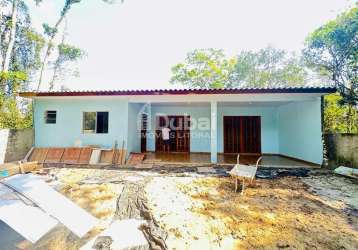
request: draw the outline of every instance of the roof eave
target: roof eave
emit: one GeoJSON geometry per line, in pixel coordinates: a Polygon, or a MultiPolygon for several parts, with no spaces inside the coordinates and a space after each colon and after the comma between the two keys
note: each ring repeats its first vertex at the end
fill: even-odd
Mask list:
{"type": "Polygon", "coordinates": [[[145,95],[187,95],[220,94],[287,94],[291,93],[294,94],[315,93],[324,95],[325,94],[335,93],[337,88],[329,87],[299,87],[297,88],[254,88],[232,89],[184,89],[162,90],[134,90],[112,91],[75,91],[53,92],[20,92],[19,96],[28,98],[39,97],[66,97],[77,96],[122,96],[145,95]]]}

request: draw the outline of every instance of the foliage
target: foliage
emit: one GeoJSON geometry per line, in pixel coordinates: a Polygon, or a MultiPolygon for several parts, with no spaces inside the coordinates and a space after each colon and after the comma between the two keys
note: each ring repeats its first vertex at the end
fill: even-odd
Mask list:
{"type": "Polygon", "coordinates": [[[76,75],[77,71],[68,69],[67,64],[70,62],[75,62],[82,58],[85,54],[85,52],[79,48],[76,47],[65,43],[62,43],[58,45],[58,55],[56,60],[54,61],[53,66],[53,76],[51,81],[50,82],[50,89],[51,91],[54,87],[56,79],[57,80],[63,78],[68,74],[74,71],[73,75],[76,75]]]}
{"type": "Polygon", "coordinates": [[[307,70],[304,66],[299,57],[293,54],[289,55],[286,51],[274,48],[270,46],[256,52],[252,51],[243,51],[238,56],[236,67],[235,69],[237,78],[236,83],[238,86],[253,87],[277,87],[298,86],[306,85],[308,75],[307,70]]]}
{"type": "Polygon", "coordinates": [[[172,73],[171,84],[180,84],[191,87],[211,88],[234,87],[271,87],[294,86],[301,86],[307,84],[308,80],[308,71],[304,66],[302,60],[297,56],[269,46],[256,52],[254,51],[242,51],[237,57],[227,58],[221,50],[210,49],[204,50],[195,50],[188,53],[184,63],[180,63],[172,67],[172,73]]]}
{"type": "Polygon", "coordinates": [[[222,50],[208,49],[198,49],[188,53],[184,63],[179,63],[172,67],[172,76],[170,82],[173,84],[180,84],[191,87],[210,88],[232,87],[234,75],[234,69],[236,62],[235,58],[226,59],[226,58],[222,50]]]}
{"type": "Polygon", "coordinates": [[[318,72],[325,74],[330,76],[342,98],[337,100],[340,105],[347,105],[341,109],[348,109],[345,119],[347,127],[345,132],[353,132],[357,124],[356,116],[358,101],[358,7],[355,7],[322,26],[309,35],[306,41],[306,46],[304,50],[305,59],[310,66],[318,72]]]}
{"type": "Polygon", "coordinates": [[[18,108],[19,101],[15,99],[17,98],[12,97],[8,97],[1,95],[0,98],[0,129],[3,128],[28,128],[32,126],[32,107],[30,104],[27,108],[23,113],[19,107],[18,108]]]}
{"type": "Polygon", "coordinates": [[[351,115],[349,112],[349,106],[345,105],[346,106],[338,105],[342,98],[339,94],[333,94],[325,96],[324,101],[324,128],[325,132],[336,133],[358,133],[358,112],[354,109],[351,115]],[[348,127],[347,120],[350,114],[355,122],[353,122],[353,126],[351,129],[348,127]]]}

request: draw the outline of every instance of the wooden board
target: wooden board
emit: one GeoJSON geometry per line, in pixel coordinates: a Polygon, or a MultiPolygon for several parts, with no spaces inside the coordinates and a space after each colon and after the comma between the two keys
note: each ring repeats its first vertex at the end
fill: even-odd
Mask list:
{"type": "Polygon", "coordinates": [[[116,151],[112,150],[102,150],[101,153],[100,159],[100,163],[108,164],[112,164],[113,162],[114,152],[116,151]]]}
{"type": "Polygon", "coordinates": [[[61,161],[62,162],[68,164],[77,164],[80,156],[81,150],[82,149],[78,147],[75,147],[71,148],[65,148],[61,161]]]}
{"type": "Polygon", "coordinates": [[[118,149],[116,153],[115,159],[115,163],[119,165],[121,165],[125,164],[125,160],[126,150],[124,149],[118,149]]]}
{"type": "Polygon", "coordinates": [[[0,179],[4,178],[20,173],[20,170],[19,165],[18,165],[14,163],[5,163],[0,165],[0,179]]]}
{"type": "Polygon", "coordinates": [[[48,148],[35,148],[32,153],[30,157],[29,156],[29,161],[36,161],[40,163],[44,163],[48,152],[48,148]]]}
{"type": "Polygon", "coordinates": [[[259,116],[224,116],[223,124],[224,140],[224,153],[246,153],[261,154],[261,122],[259,116]]]}
{"type": "Polygon", "coordinates": [[[161,128],[168,126],[171,130],[170,133],[169,152],[190,152],[190,116],[176,116],[161,116],[157,118],[156,125],[156,133],[155,152],[164,152],[164,142],[162,138],[162,133],[161,128]]]}
{"type": "Polygon", "coordinates": [[[140,153],[131,153],[130,155],[127,163],[130,165],[134,165],[141,164],[143,162],[145,155],[146,154],[140,153]]]}
{"type": "Polygon", "coordinates": [[[91,158],[92,149],[88,147],[84,147],[86,148],[82,148],[80,154],[78,161],[78,164],[89,164],[90,156],[91,158]]]}
{"type": "Polygon", "coordinates": [[[45,161],[45,163],[60,163],[65,149],[63,148],[49,148],[47,154],[45,161]]]}

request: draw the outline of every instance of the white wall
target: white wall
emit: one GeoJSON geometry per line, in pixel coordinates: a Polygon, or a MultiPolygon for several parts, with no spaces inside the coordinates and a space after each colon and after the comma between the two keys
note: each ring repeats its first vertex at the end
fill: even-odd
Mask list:
{"type": "Polygon", "coordinates": [[[279,152],[281,154],[312,162],[318,164],[322,164],[323,156],[323,149],[321,125],[321,105],[320,98],[318,97],[313,101],[295,102],[280,106],[278,109],[279,152]]]}
{"type": "MultiPolygon", "coordinates": [[[[139,127],[141,118],[140,115],[140,110],[142,106],[141,104],[131,103],[129,104],[128,105],[128,143],[127,147],[128,153],[135,152],[139,152],[141,151],[140,138],[140,130],[141,128],[139,127]]],[[[121,147],[121,145],[118,146],[121,147]]]]}
{"type": "Polygon", "coordinates": [[[261,147],[262,153],[266,153],[275,154],[279,152],[278,141],[278,130],[277,111],[277,107],[271,106],[266,107],[258,106],[247,107],[243,106],[218,106],[218,152],[224,152],[223,139],[223,116],[261,116],[261,147]]]}
{"type": "Polygon", "coordinates": [[[160,106],[153,105],[151,109],[151,132],[148,137],[147,144],[147,151],[155,151],[155,120],[157,115],[164,115],[162,114],[171,115],[186,115],[190,116],[191,120],[194,119],[197,121],[201,118],[207,119],[209,122],[207,128],[199,127],[193,124],[193,128],[190,133],[190,152],[210,152],[210,106],[209,102],[207,105],[197,105],[193,104],[190,106],[175,106],[171,105],[167,106],[159,105],[160,106]]]}
{"type": "Polygon", "coordinates": [[[35,147],[67,147],[74,146],[76,141],[80,140],[83,145],[97,145],[104,147],[112,148],[116,140],[121,147],[123,139],[127,145],[128,127],[128,104],[126,101],[122,101],[107,99],[97,99],[89,100],[69,99],[65,100],[49,99],[40,100],[35,100],[34,108],[35,147]],[[93,112],[96,111],[109,111],[108,132],[107,134],[86,134],[82,132],[83,112],[93,112]],[[45,110],[57,110],[57,119],[56,124],[46,124],[44,120],[45,110]]]}

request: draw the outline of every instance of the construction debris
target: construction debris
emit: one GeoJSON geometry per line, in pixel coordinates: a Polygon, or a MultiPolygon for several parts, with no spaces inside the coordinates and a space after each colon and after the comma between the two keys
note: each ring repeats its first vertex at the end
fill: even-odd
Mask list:
{"type": "Polygon", "coordinates": [[[130,165],[137,165],[142,163],[144,159],[145,155],[146,154],[140,153],[130,153],[129,158],[127,164],[130,165]]]}
{"type": "Polygon", "coordinates": [[[31,162],[21,162],[9,163],[1,164],[0,167],[0,179],[4,178],[21,173],[28,173],[34,171],[40,170],[43,167],[35,161],[31,162]]]}
{"type": "Polygon", "coordinates": [[[26,158],[32,161],[36,161],[40,163],[52,164],[56,164],[83,165],[111,165],[115,164],[122,165],[125,163],[125,159],[126,149],[109,149],[86,147],[69,147],[67,148],[32,148],[29,152],[26,158]]]}
{"type": "Polygon", "coordinates": [[[48,214],[57,219],[79,237],[83,236],[99,222],[92,216],[59,193],[54,190],[39,177],[32,174],[19,174],[2,180],[3,184],[21,194],[36,204],[40,208],[48,214]]]}
{"type": "Polygon", "coordinates": [[[123,220],[117,220],[112,223],[109,227],[98,236],[94,238],[83,246],[80,250],[88,250],[99,249],[97,250],[110,249],[117,250],[124,249],[148,249],[148,244],[146,239],[143,234],[139,229],[142,225],[146,223],[144,220],[128,219],[123,220]]]}
{"type": "Polygon", "coordinates": [[[56,226],[58,221],[54,219],[38,207],[30,200],[13,190],[9,188],[5,185],[0,184],[0,219],[29,241],[34,243],[56,226]]]}
{"type": "Polygon", "coordinates": [[[351,168],[342,166],[339,167],[334,170],[334,173],[348,177],[358,179],[358,169],[351,168]]]}

